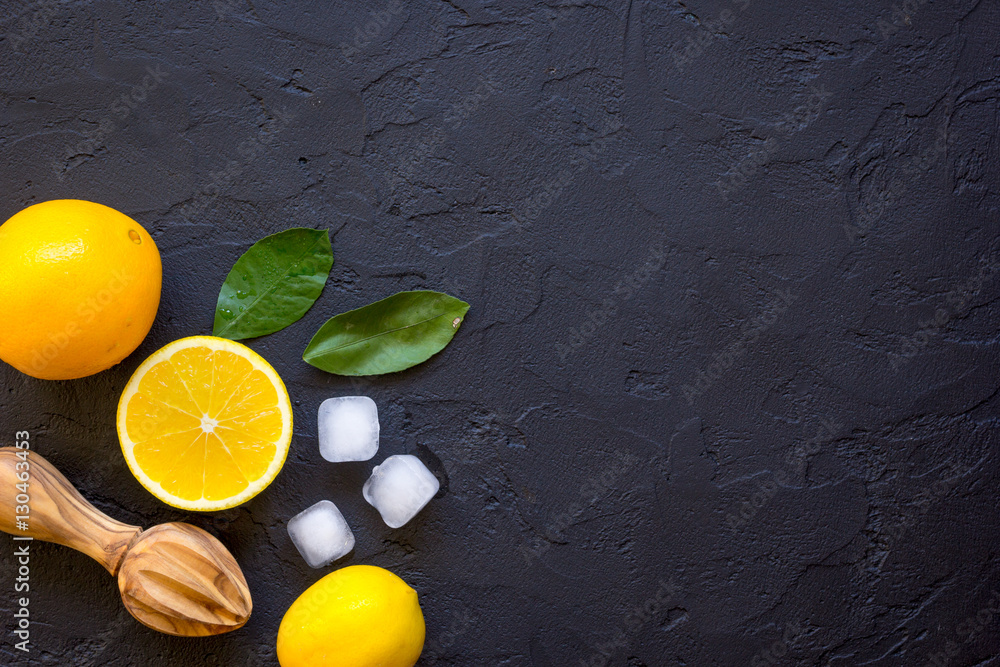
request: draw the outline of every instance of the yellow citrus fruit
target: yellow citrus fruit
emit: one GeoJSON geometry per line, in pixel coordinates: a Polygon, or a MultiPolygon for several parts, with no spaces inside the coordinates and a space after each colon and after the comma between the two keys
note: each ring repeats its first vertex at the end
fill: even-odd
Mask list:
{"type": "Polygon", "coordinates": [[[107,206],[82,200],[54,200],[30,206],[0,225],[0,321],[5,325],[0,340],[0,359],[31,376],[44,379],[72,379],[92,375],[118,363],[138,347],[152,325],[159,304],[162,273],[160,256],[152,237],[133,219],[107,206]]]}
{"type": "Polygon", "coordinates": [[[285,462],[292,433],[292,407],[283,381],[267,361],[242,344],[216,337],[196,336],[171,342],[141,364],[126,386],[118,405],[117,424],[119,437],[125,458],[133,474],[146,489],[171,506],[194,511],[213,511],[233,507],[251,499],[271,483],[285,462]]]}
{"type": "Polygon", "coordinates": [[[425,626],[416,591],[394,574],[380,567],[357,565],[343,568],[324,577],[307,589],[290,607],[281,622],[277,638],[277,655],[281,667],[413,667],[422,652],[425,636],[425,626]]]}

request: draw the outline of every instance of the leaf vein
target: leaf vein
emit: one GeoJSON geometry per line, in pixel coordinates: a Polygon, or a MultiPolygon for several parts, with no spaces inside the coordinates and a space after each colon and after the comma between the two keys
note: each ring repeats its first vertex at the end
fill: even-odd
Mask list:
{"type": "Polygon", "coordinates": [[[216,335],[224,337],[229,333],[242,318],[250,314],[253,308],[264,298],[275,293],[280,286],[283,279],[287,278],[289,273],[308,255],[311,254],[320,243],[322,237],[317,237],[313,241],[300,255],[296,257],[292,263],[264,290],[241,312],[232,320],[225,324],[216,335]]]}
{"type": "MultiPolygon", "coordinates": [[[[321,353],[325,354],[335,352],[351,346],[360,344],[372,339],[406,329],[421,325],[449,314],[445,312],[423,320],[394,329],[380,332],[362,339],[352,341],[336,347],[323,349],[321,353]]],[[[314,352],[309,358],[316,358],[317,354],[314,352]]]]}

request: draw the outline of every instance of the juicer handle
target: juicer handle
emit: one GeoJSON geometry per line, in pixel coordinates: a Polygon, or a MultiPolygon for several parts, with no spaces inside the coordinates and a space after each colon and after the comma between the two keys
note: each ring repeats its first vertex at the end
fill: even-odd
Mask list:
{"type": "Polygon", "coordinates": [[[59,471],[41,456],[27,449],[0,447],[0,530],[10,534],[68,546],[89,556],[98,562],[113,575],[117,573],[125,554],[142,531],[140,527],[128,525],[111,519],[87,502],[59,471]]]}

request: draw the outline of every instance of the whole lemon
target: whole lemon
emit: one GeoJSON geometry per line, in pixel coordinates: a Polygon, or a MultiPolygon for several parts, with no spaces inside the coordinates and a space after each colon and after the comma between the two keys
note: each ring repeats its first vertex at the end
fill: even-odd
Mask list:
{"type": "Polygon", "coordinates": [[[343,568],[325,576],[305,591],[286,612],[278,631],[277,654],[281,667],[413,667],[421,653],[425,637],[425,625],[416,592],[396,575],[380,567],[357,565],[343,568]]]}
{"type": "Polygon", "coordinates": [[[158,308],[162,277],[161,258],[152,237],[133,219],[107,206],[82,200],[54,200],[27,207],[0,226],[0,321],[5,325],[0,335],[0,358],[26,374],[43,379],[73,379],[95,374],[121,361],[137,347],[149,331],[158,308]]]}

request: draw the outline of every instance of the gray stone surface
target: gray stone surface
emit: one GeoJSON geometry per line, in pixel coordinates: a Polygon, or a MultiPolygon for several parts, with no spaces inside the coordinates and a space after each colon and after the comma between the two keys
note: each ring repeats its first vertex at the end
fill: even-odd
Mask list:
{"type": "MultiPolygon", "coordinates": [[[[109,372],[74,382],[40,382],[3,367],[0,407],[5,443],[21,428],[102,511],[136,525],[183,519],[208,529],[230,547],[247,574],[256,604],[245,630],[215,639],[185,640],[155,634],[127,616],[111,578],[88,558],[45,543],[32,547],[32,652],[26,661],[4,634],[0,662],[13,665],[275,665],[274,639],[285,608],[320,575],[301,562],[284,529],[288,518],[324,497],[340,506],[358,540],[349,562],[387,566],[418,589],[429,629],[422,664],[557,667],[568,665],[925,665],[1000,665],[1000,540],[997,517],[998,377],[1000,4],[983,0],[880,2],[712,1],[485,2],[478,0],[283,3],[239,0],[177,3],[63,2],[5,3],[0,46],[0,220],[37,201],[68,197],[96,200],[130,214],[155,236],[164,261],[164,297],[154,328],[138,351],[109,372]],[[216,294],[231,264],[255,239],[294,225],[331,229],[337,261],[323,297],[301,322],[250,344],[284,375],[298,420],[289,461],[271,488],[243,507],[203,517],[172,510],[144,491],[128,471],[117,445],[113,416],[119,392],[143,357],[173,339],[210,332],[216,294]],[[354,382],[313,369],[299,358],[311,334],[331,315],[414,287],[447,290],[473,306],[451,347],[422,366],[393,376],[354,382]],[[390,531],[360,494],[372,465],[395,453],[415,453],[442,479],[440,494],[410,525],[390,531]],[[316,449],[316,408],[325,397],[362,393],[376,398],[382,419],[382,447],[371,463],[328,465],[316,449]]],[[[13,543],[0,540],[0,620],[13,626],[13,543]]]]}

